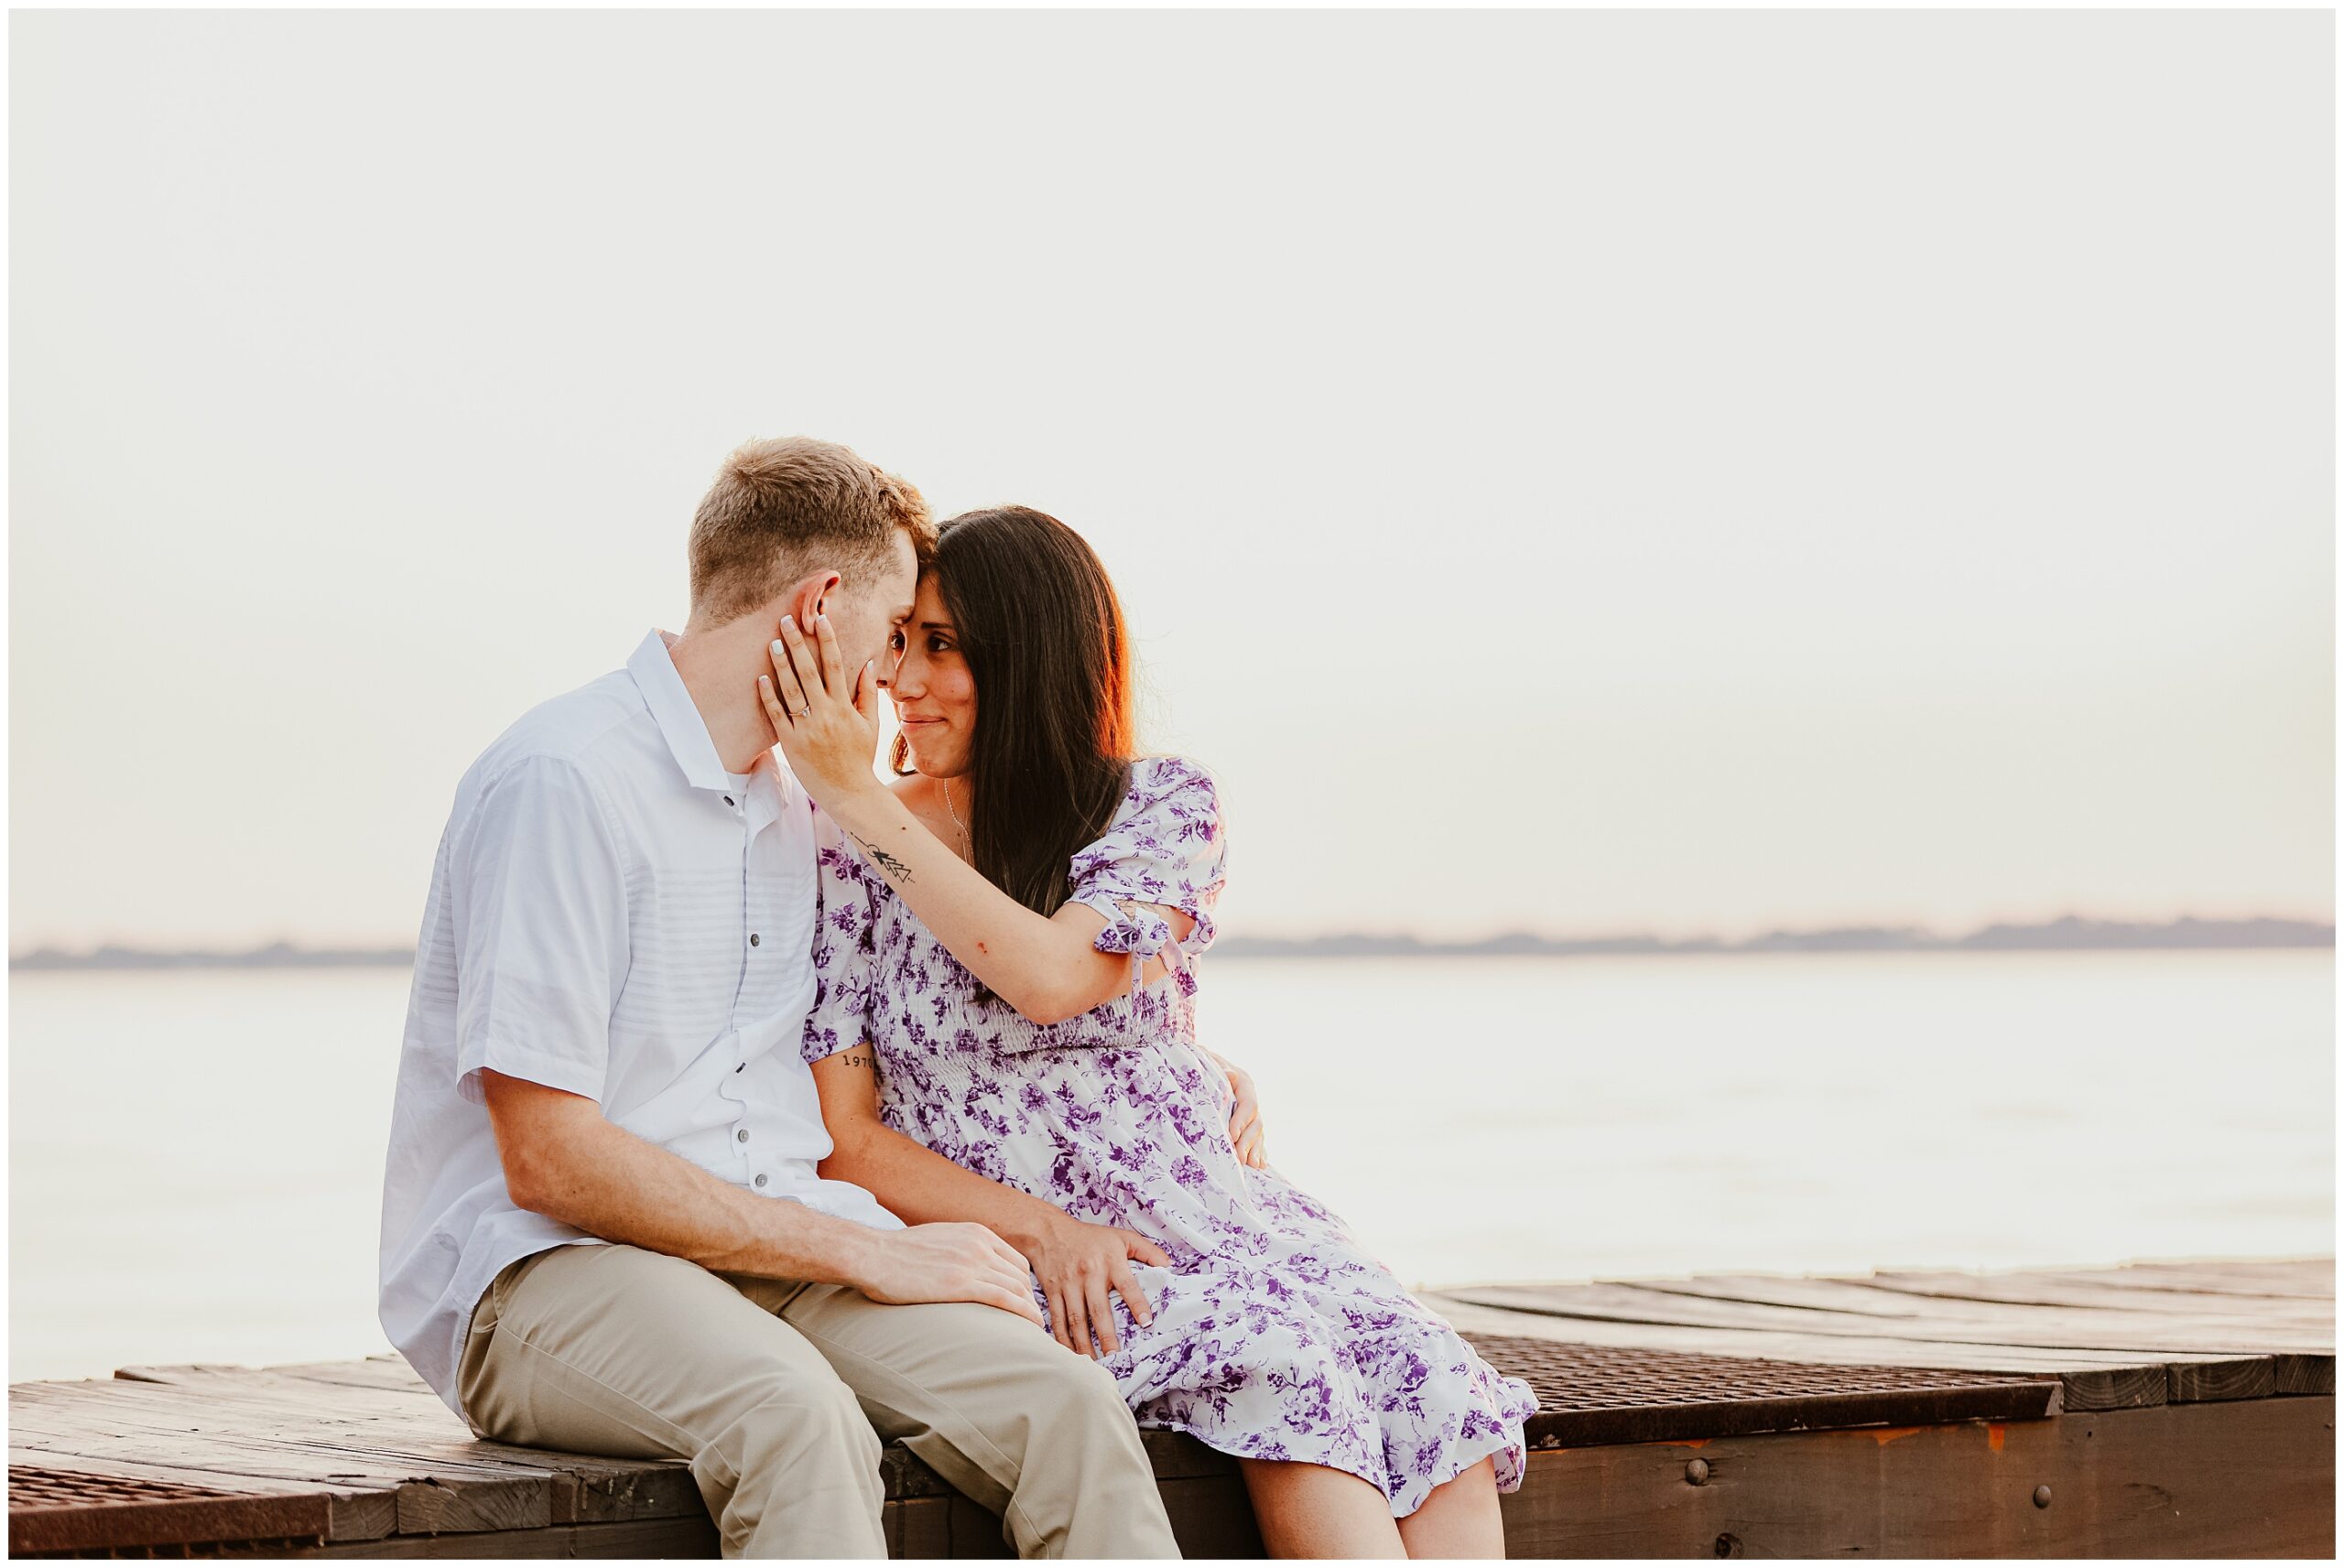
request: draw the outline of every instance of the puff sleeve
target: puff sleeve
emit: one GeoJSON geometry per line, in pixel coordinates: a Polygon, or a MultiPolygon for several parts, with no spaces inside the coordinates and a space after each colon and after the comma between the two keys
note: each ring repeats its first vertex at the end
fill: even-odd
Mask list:
{"type": "Polygon", "coordinates": [[[1134,968],[1159,953],[1190,989],[1185,959],[1205,950],[1214,936],[1213,909],[1224,882],[1225,836],[1215,784],[1205,769],[1183,758],[1160,756],[1134,762],[1131,794],[1104,835],[1072,858],[1070,899],[1098,911],[1108,921],[1092,943],[1097,951],[1131,954],[1134,968]],[[1195,921],[1189,936],[1176,940],[1168,922],[1149,904],[1176,908],[1195,921]]]}
{"type": "Polygon", "coordinates": [[[818,810],[815,818],[819,904],[812,956],[817,991],[807,1018],[802,1044],[802,1056],[809,1065],[872,1038],[870,1011],[876,964],[874,933],[876,901],[870,881],[871,873],[834,824],[818,810]]]}
{"type": "Polygon", "coordinates": [[[1210,944],[1213,934],[1212,910],[1223,882],[1223,831],[1213,782],[1203,769],[1180,758],[1148,758],[1135,762],[1127,795],[1102,837],[1076,854],[1069,864],[1070,900],[1098,911],[1108,922],[1092,940],[1098,952],[1129,955],[1129,981],[1123,989],[1085,1013],[1049,1024],[1035,1023],[997,1000],[981,1008],[984,1032],[996,1049],[1014,1054],[1049,1049],[1131,1047],[1167,1038],[1178,1029],[1175,996],[1184,1004],[1198,988],[1188,960],[1210,944]],[[1175,989],[1140,986],[1142,966],[1162,953],[1175,989]],[[1196,922],[1188,938],[1175,939],[1168,921],[1149,904],[1180,910],[1196,922]]]}

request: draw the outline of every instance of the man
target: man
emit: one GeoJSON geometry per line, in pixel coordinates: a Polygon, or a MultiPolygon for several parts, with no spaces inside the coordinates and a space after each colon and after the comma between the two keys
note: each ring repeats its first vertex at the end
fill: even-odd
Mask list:
{"type": "Polygon", "coordinates": [[[383,1215],[380,1316],[391,1341],[477,1435],[526,1445],[688,1460],[730,1556],[882,1557],[880,1441],[896,1437],[1004,1521],[1021,1556],[1177,1556],[1145,1450],[1112,1380],[1043,1332],[1025,1259],[982,1225],[904,1225],[861,1189],[816,1173],[830,1147],[798,1041],[815,985],[810,958],[817,895],[810,802],[781,765],[754,685],[785,614],[805,626],[825,612],[850,660],[874,657],[910,601],[934,525],[917,492],[837,445],[785,438],[735,451],[700,505],[689,537],[692,612],[682,637],[652,632],[623,668],[530,710],[463,775],[439,850],[418,946],[388,1152],[383,1215]]]}

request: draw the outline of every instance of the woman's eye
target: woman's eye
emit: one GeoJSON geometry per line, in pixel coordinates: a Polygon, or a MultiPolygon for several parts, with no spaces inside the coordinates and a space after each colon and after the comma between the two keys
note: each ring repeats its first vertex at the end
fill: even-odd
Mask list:
{"type": "Polygon", "coordinates": [[[886,646],[892,651],[900,652],[904,647],[904,638],[900,631],[894,631],[889,633],[886,646]]]}
{"type": "Polygon", "coordinates": [[[929,653],[936,654],[950,651],[951,645],[949,641],[940,636],[932,635],[929,641],[929,653]]]}

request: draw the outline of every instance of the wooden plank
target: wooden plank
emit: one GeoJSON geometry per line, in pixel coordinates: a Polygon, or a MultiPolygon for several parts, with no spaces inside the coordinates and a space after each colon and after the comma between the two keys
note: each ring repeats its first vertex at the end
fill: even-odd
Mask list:
{"type": "Polygon", "coordinates": [[[1542,1404],[1524,1423],[1525,1440],[1534,1447],[1575,1446],[1799,1430],[1942,1422],[1970,1419],[2006,1421],[2045,1419],[2063,1408],[2057,1375],[1992,1373],[1871,1366],[1835,1368],[1802,1363],[1475,1335],[1470,1336],[1491,1364],[1526,1379],[1542,1404]]]}
{"type": "Polygon", "coordinates": [[[396,1489],[359,1482],[319,1483],[172,1465],[128,1457],[103,1458],[12,1445],[8,1463],[103,1476],[114,1476],[249,1493],[257,1496],[322,1496],[326,1500],[328,1541],[377,1540],[396,1530],[396,1489]]]}
{"type": "MultiPolygon", "coordinates": [[[[553,1523],[613,1520],[696,1512],[703,1507],[684,1462],[571,1454],[479,1441],[424,1387],[419,1400],[405,1390],[330,1384],[285,1376],[279,1369],[160,1368],[141,1369],[157,1380],[126,1388],[180,1388],[215,1401],[245,1434],[268,1440],[289,1439],[307,1443],[322,1429],[417,1453],[457,1451],[466,1461],[502,1461],[526,1470],[567,1476],[575,1485],[553,1493],[553,1523]]],[[[418,1493],[415,1506],[441,1509],[440,1531],[460,1528],[459,1515],[444,1511],[456,1498],[418,1493]]],[[[506,1528],[493,1512],[477,1528],[506,1528]]]]}
{"type": "MultiPolygon", "coordinates": [[[[416,1406],[407,1390],[363,1376],[348,1384],[286,1378],[283,1371],[200,1366],[139,1368],[141,1379],[47,1386],[31,1399],[39,1419],[64,1426],[82,1445],[117,1454],[127,1448],[152,1451],[157,1422],[165,1435],[201,1442],[209,1464],[255,1451],[312,1457],[320,1450],[320,1428],[336,1437],[336,1454],[350,1452],[349,1432],[364,1430],[369,1454],[400,1444],[396,1461],[375,1466],[374,1481],[400,1497],[393,1525],[404,1535],[510,1535],[585,1522],[547,1515],[539,1525],[527,1499],[489,1490],[483,1505],[475,1464],[451,1478],[450,1456],[517,1460],[526,1474],[558,1480],[569,1470],[610,1471],[669,1485],[660,1512],[704,1518],[696,1486],[681,1464],[565,1454],[474,1441],[426,1389],[427,1406],[416,1406]]],[[[958,1497],[927,1466],[895,1444],[885,1454],[890,1492],[923,1494],[939,1500],[939,1509],[896,1509],[891,1528],[909,1543],[968,1553],[972,1531],[992,1540],[999,1522],[958,1497]]],[[[1219,1485],[1243,1501],[1233,1461],[1183,1433],[1148,1431],[1142,1437],[1167,1486],[1219,1485]]],[[[1223,1520],[1199,1539],[1228,1541],[1232,1528],[1223,1520]]],[[[118,1457],[82,1462],[119,1466],[118,1457]]],[[[248,1456],[226,1461],[257,1468],[248,1456]]],[[[1250,1509],[1240,1523],[1252,1529],[1250,1509]]]]}
{"type": "MultiPolygon", "coordinates": [[[[1159,1488],[1182,1560],[1260,1559],[1264,1553],[1249,1496],[1232,1460],[1221,1474],[1159,1479],[1159,1488]]],[[[907,1529],[900,1556],[925,1555],[998,1559],[1015,1555],[1004,1539],[999,1517],[957,1494],[951,1500],[946,1522],[928,1521],[915,1533],[907,1529]],[[929,1549],[918,1554],[910,1550],[915,1541],[929,1549]]]]}
{"type": "MultiPolygon", "coordinates": [[[[1859,1281],[1744,1275],[1731,1295],[1716,1297],[1677,1292],[1693,1281],[1665,1281],[1633,1286],[1599,1281],[1564,1287],[1494,1286],[1460,1294],[1476,1303],[1576,1318],[1583,1313],[1619,1320],[1683,1322],[1709,1326],[1776,1324],[1804,1326],[1818,1337],[1876,1333],[1888,1337],[1993,1346],[1998,1357],[2016,1348],[2143,1358],[2164,1368],[2167,1400],[2176,1402],[2267,1397],[2281,1390],[2333,1392],[2333,1350],[2309,1348],[2316,1336],[2222,1333],[2211,1327],[2118,1333],[2048,1308],[2031,1330],[2018,1315],[2035,1309],[1978,1305],[1970,1310],[2007,1314],[1988,1320],[1940,1316],[1916,1320],[1855,1314],[1838,1310],[1848,1291],[1865,1289],[1859,1281]],[[2299,1347],[2253,1353],[2193,1353],[2181,1346],[2219,1345],[2223,1340],[2261,1339],[2276,1346],[2293,1339],[2299,1347]],[[1743,1302],[1739,1296],[1764,1292],[1786,1295],[1792,1304],[1743,1302]],[[2088,1339],[2132,1341],[2131,1346],[2073,1343],[2088,1339]]],[[[2070,1383],[2078,1408],[2117,1408],[2098,1396],[2070,1383]]]]}
{"type": "MultiPolygon", "coordinates": [[[[440,1404],[437,1396],[400,1357],[371,1357],[359,1360],[272,1365],[263,1369],[285,1376],[332,1385],[375,1388],[388,1391],[411,1392],[440,1404]]],[[[122,1368],[115,1372],[117,1379],[145,1368],[122,1368]]]]}
{"type": "Polygon", "coordinates": [[[2335,1318],[2333,1301],[2143,1288],[2113,1282],[2100,1275],[2035,1271],[1974,1273],[1947,1271],[1900,1271],[1877,1272],[1856,1281],[1883,1290],[1955,1299],[2166,1313],[2176,1304],[2187,1309],[2284,1324],[2325,1325],[2332,1334],[2335,1318]]]}
{"type": "Polygon", "coordinates": [[[1002,1518],[956,1492],[946,1501],[949,1538],[947,1555],[955,1558],[996,1559],[1015,1558],[1015,1552],[1004,1537],[1002,1518]]]}
{"type": "Polygon", "coordinates": [[[163,1368],[178,1380],[43,1386],[48,1391],[69,1388],[86,1397],[89,1419],[102,1423],[133,1411],[199,1412],[208,1420],[205,1430],[264,1442],[311,1446],[320,1438],[394,1447],[409,1458],[440,1452],[472,1466],[501,1465],[515,1473],[541,1474],[557,1470],[590,1481],[629,1481],[659,1462],[561,1453],[478,1440],[434,1398],[420,1402],[396,1392],[331,1386],[285,1379],[270,1370],[163,1368]]]}
{"type": "Polygon", "coordinates": [[[1183,1560],[1204,1560],[1262,1557],[1265,1554],[1249,1496],[1232,1460],[1223,1475],[1165,1480],[1158,1485],[1183,1560]]]}
{"type": "Polygon", "coordinates": [[[2162,1361],[2098,1352],[2056,1352],[1850,1336],[1812,1336],[1565,1317],[1483,1307],[1435,1293],[1424,1298],[1461,1331],[1550,1338],[1575,1343],[1684,1350],[1713,1355],[1756,1357],[1827,1365],[1892,1365],[1980,1371],[2049,1372],[2062,1379],[2062,1404],[2069,1411],[2111,1409],[2165,1402],[2173,1381],[2162,1361]]]}
{"type": "Polygon", "coordinates": [[[2331,1394],[2336,1393],[2335,1361],[2333,1357],[2321,1358],[2293,1357],[2275,1357],[2276,1372],[2274,1393],[2279,1395],[2331,1394]]]}
{"type": "Polygon", "coordinates": [[[361,1481],[320,1483],[181,1467],[152,1461],[93,1458],[74,1454],[32,1448],[13,1443],[8,1451],[8,1464],[99,1476],[117,1476],[165,1483],[249,1493],[255,1496],[322,1496],[341,1501],[383,1504],[383,1530],[390,1530],[394,1513],[387,1504],[389,1488],[361,1481]]]}
{"type": "Polygon", "coordinates": [[[1559,1450],[1532,1454],[1524,1489],[1501,1498],[1511,1557],[2076,1558],[2332,1557],[2335,1547],[2334,1400],[2289,1399],[2123,1410],[2043,1422],[1839,1431],[1559,1450]],[[2035,1505],[2036,1487],[2048,1487],[2047,1508],[2035,1505]]]}
{"type": "Polygon", "coordinates": [[[391,1559],[496,1560],[550,1558],[637,1560],[658,1558],[711,1559],[720,1556],[720,1535],[704,1512],[700,1517],[581,1523],[504,1532],[472,1532],[442,1536],[395,1536],[377,1542],[340,1542],[283,1552],[290,1558],[355,1557],[391,1559]]]}
{"type": "Polygon", "coordinates": [[[21,1385],[11,1392],[11,1426],[49,1438],[41,1446],[111,1441],[134,1434],[163,1440],[172,1462],[227,1451],[270,1454],[280,1464],[294,1464],[305,1456],[325,1463],[317,1477],[401,1480],[425,1465],[452,1479],[502,1480],[548,1477],[543,1451],[478,1443],[460,1430],[453,1439],[443,1431],[419,1432],[361,1417],[342,1422],[288,1416],[272,1423],[255,1421],[252,1405],[153,1385],[137,1398],[91,1397],[71,1386],[21,1385]]]}
{"type": "MultiPolygon", "coordinates": [[[[1547,1451],[1531,1454],[1525,1488],[1501,1499],[1512,1556],[2066,1557],[2328,1557],[2334,1547],[2333,1400],[2279,1400],[2252,1404],[2171,1406],[2008,1425],[1971,1422],[1913,1429],[1800,1433],[1547,1451]],[[2035,1488],[2049,1487],[2049,1507],[2035,1506],[2035,1488]],[[1698,1484],[1687,1471],[1694,1458],[1704,1467],[1698,1484]]],[[[533,1531],[419,1537],[296,1552],[300,1556],[459,1557],[713,1557],[718,1543],[706,1519],[573,1525],[533,1531]]],[[[906,1523],[891,1530],[890,1542],[906,1556],[998,1552],[988,1514],[953,1533],[948,1500],[927,1498],[888,1506],[906,1523]]],[[[1167,1487],[1167,1509],[1188,1556],[1249,1556],[1241,1538],[1214,1535],[1242,1511],[1242,1494],[1177,1496],[1167,1487]]]]}
{"type": "Polygon", "coordinates": [[[2104,1271],[2058,1271],[2070,1278],[2099,1278],[2144,1290],[2168,1290],[2334,1303],[2335,1295],[2335,1260],[2265,1260],[2215,1263],[2139,1263],[2104,1271]]]}
{"type": "MultiPolygon", "coordinates": [[[[1863,1277],[1708,1274],[1672,1280],[1482,1287],[1426,1298],[1465,1330],[1540,1339],[1833,1365],[1883,1365],[2056,1376],[2067,1416],[2030,1422],[1987,1422],[1856,1429],[1882,1453],[1918,1435],[1984,1428],[2001,1433],[2000,1454],[2035,1428],[2100,1429],[2162,1415],[2171,1438],[2148,1464],[2199,1464],[2206,1433],[2252,1454],[2263,1427],[2220,1424],[2228,1412],[2307,1408],[2324,1416],[2325,1444],[2263,1455],[2281,1476],[2309,1463],[2333,1484],[2333,1260],[2146,1263],[2106,1271],[1893,1271],[1863,1277]]],[[[201,1486],[257,1499],[328,1498],[326,1554],[461,1556],[713,1554],[716,1539],[681,1463],[567,1454],[479,1442],[395,1355],[252,1369],[218,1365],[126,1368],[114,1379],[12,1388],[10,1411],[19,1464],[201,1486]]],[[[1188,1555],[1247,1555],[1260,1548],[1234,1463],[1183,1433],[1143,1433],[1188,1555]]],[[[890,1549],[905,1554],[1004,1555],[997,1519],[958,1496],[897,1444],[885,1454],[890,1549]]],[[[2106,1469],[2111,1446],[2083,1450],[2091,1487],[2120,1487],[2104,1511],[2121,1517],[2151,1491],[2205,1513],[2253,1506],[2283,1483],[2266,1475],[2200,1496],[2106,1469]]],[[[1610,1528],[1601,1476],[1571,1479],[1551,1509],[1610,1528]]],[[[1534,1456],[1535,1472],[1570,1455],[1632,1453],[1654,1444],[1579,1443],[1534,1456]]],[[[1551,1506],[1528,1487],[1505,1507],[1535,1536],[1551,1506]]],[[[1682,1441],[1711,1456],[1784,1439],[1709,1435],[1682,1441]]],[[[1761,1512],[1760,1523],[1775,1530],[1807,1504],[1795,1490],[1761,1512]]],[[[2030,1555],[2041,1542],[1997,1525],[2000,1555],[2030,1555]]],[[[1844,1483],[1849,1501],[1881,1501],[1878,1476],[1844,1483]]],[[[2269,1540],[2302,1535],[2300,1498],[2288,1495],[2289,1522],[2269,1540]]],[[[1917,1535],[1922,1555],[1971,1554],[1917,1535]]]]}
{"type": "Polygon", "coordinates": [[[1599,1284],[1559,1291],[1540,1287],[1481,1287],[1454,1293],[1462,1302],[1577,1323],[1608,1322],[1724,1330],[1731,1334],[1782,1333],[1758,1326],[1769,1323],[1805,1325],[1776,1351],[1720,1348],[1712,1353],[1776,1355],[1788,1359],[1833,1359],[1823,1347],[1835,1339],[1876,1346],[1910,1342],[1913,1351],[1838,1357],[1842,1361],[1936,1366],[1961,1365],[1944,1359],[1945,1346],[1960,1344],[1984,1347],[1993,1368],[2060,1370],[2072,1409],[2118,1408],[2126,1403],[2266,1398],[2282,1385],[2310,1387],[2333,1375],[2332,1353],[2233,1354],[2005,1344],[2032,1337],[2018,1330],[1982,1328],[1970,1333],[1951,1324],[1906,1325],[1800,1307],[1779,1307],[1666,1294],[1663,1292],[1599,1284]],[[2144,1381],[2127,1375],[2111,1383],[2073,1376],[2058,1363],[2070,1356],[2085,1363],[2154,1368],[2164,1390],[2151,1398],[2144,1381]],[[2017,1357],[2048,1354],[2056,1359],[2029,1363],[2017,1357]],[[1932,1331],[1966,1337],[1928,1338],[1932,1331]]]}
{"type": "Polygon", "coordinates": [[[2095,1368],[2125,1369],[2161,1365],[2164,1357],[2079,1347],[2033,1347],[1857,1335],[1828,1335],[1791,1330],[1709,1326],[1498,1305],[1470,1299],[1484,1287],[1461,1287],[1459,1291],[1425,1293],[1420,1299],[1460,1326],[1483,1333],[1515,1333],[1588,1343],[1686,1349],[1708,1354],[1753,1356],[1823,1364],[1880,1364],[1990,1371],[2070,1371],[2095,1368]]]}
{"type": "Polygon", "coordinates": [[[925,1497],[886,1504],[884,1521],[888,1531],[891,1555],[907,1559],[939,1559],[951,1556],[950,1498],[944,1497],[925,1497]]]}
{"type": "MultiPolygon", "coordinates": [[[[2333,1344],[2318,1345],[2251,1327],[2228,1330],[2210,1324],[2192,1332],[2163,1332],[2152,1326],[2087,1324],[2038,1316],[2032,1327],[2024,1315],[2036,1309],[2007,1308],[2000,1316],[1987,1311],[1950,1312],[1914,1320],[1883,1316],[1856,1317],[1841,1310],[1696,1296],[1667,1288],[1690,1281],[1666,1281],[1655,1284],[1498,1285],[1450,1292],[1451,1296],[1481,1304],[1566,1315],[1722,1328],[1749,1328],[1817,1335],[1861,1335],[2001,1346],[2169,1354],[2264,1356],[2284,1351],[2333,1353],[2333,1344]]],[[[1836,1281],[1803,1281],[1818,1292],[1843,1289],[1836,1281]]]]}
{"type": "Polygon", "coordinates": [[[458,1457],[470,1444],[444,1444],[435,1453],[322,1441],[273,1440],[189,1424],[186,1412],[111,1402],[94,1416],[89,1400],[75,1404],[27,1399],[23,1384],[11,1391],[11,1439],[18,1447],[78,1454],[91,1459],[160,1461],[185,1469],[324,1483],[370,1482],[394,1489],[401,1530],[467,1516],[518,1522],[532,1528],[552,1523],[551,1495],[556,1487],[574,1489],[575,1481],[542,1470],[458,1457]],[[461,1492],[461,1504],[446,1494],[461,1492]]]}
{"type": "Polygon", "coordinates": [[[1861,1332],[1882,1326],[1937,1339],[1985,1336],[1994,1343],[2072,1345],[2126,1350],[2252,1350],[2257,1353],[2299,1352],[2334,1354],[2333,1324],[2295,1325],[2192,1313],[2185,1309],[2116,1311],[2102,1308],[1952,1299],[1880,1289],[1861,1281],[1748,1274],[1639,1281],[1633,1290],[1722,1302],[1812,1310],[1845,1317],[1861,1332]]]}
{"type": "Polygon", "coordinates": [[[330,1498],[318,1490],[256,1491],[94,1472],[68,1466],[12,1463],[9,1473],[9,1553],[16,1555],[184,1547],[201,1544],[298,1538],[322,1541],[330,1526],[330,1498]]]}
{"type": "Polygon", "coordinates": [[[337,1457],[289,1456],[276,1451],[252,1452],[233,1444],[198,1451],[172,1444],[169,1434],[136,1430],[112,1436],[52,1432],[29,1423],[12,1412],[10,1438],[14,1448],[38,1455],[39,1464],[99,1471],[124,1465],[145,1465],[193,1477],[212,1477],[210,1484],[226,1487],[232,1479],[280,1481],[365,1497],[372,1494],[388,1519],[380,1518],[374,1509],[352,1510],[355,1530],[338,1519],[336,1537],[363,1540],[396,1528],[396,1495],[408,1482],[353,1472],[337,1457]],[[66,1462],[74,1458],[85,1462],[71,1467],[66,1462]]]}
{"type": "Polygon", "coordinates": [[[183,1386],[226,1386],[247,1379],[260,1379],[283,1390],[288,1396],[298,1390],[328,1402],[339,1392],[354,1392],[400,1401],[403,1407],[437,1409],[442,1418],[462,1429],[463,1423],[419,1379],[390,1378],[368,1363],[353,1361],[338,1365],[250,1367],[203,1364],[126,1366],[116,1370],[111,1379],[91,1379],[98,1383],[149,1383],[183,1386]]]}

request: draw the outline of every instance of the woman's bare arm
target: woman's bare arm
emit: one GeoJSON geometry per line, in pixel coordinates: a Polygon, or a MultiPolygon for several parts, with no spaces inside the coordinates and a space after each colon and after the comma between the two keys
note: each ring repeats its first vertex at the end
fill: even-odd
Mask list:
{"type": "Polygon", "coordinates": [[[1153,1309],[1129,1270],[1130,1259],[1169,1267],[1170,1258],[1146,1238],[1128,1230],[1080,1222],[1040,1198],[983,1177],[885,1126],[879,1113],[874,1048],[865,1043],[814,1063],[813,1076],[834,1151],[819,1164],[819,1174],[862,1186],[910,1224],[975,1220],[1009,1241],[1025,1255],[1049,1303],[1051,1333],[1069,1348],[1091,1356],[1094,1336],[1103,1354],[1112,1354],[1120,1346],[1106,1293],[1120,1293],[1137,1323],[1147,1325],[1153,1309]]]}
{"type": "Polygon", "coordinates": [[[1067,1217],[1052,1204],[977,1174],[884,1124],[878,1111],[874,1048],[866,1043],[816,1062],[811,1067],[825,1124],[835,1148],[819,1165],[819,1174],[863,1187],[906,1222],[977,1221],[1016,1246],[1018,1236],[1033,1236],[1067,1217]]]}
{"type": "MultiPolygon", "coordinates": [[[[1044,917],[1009,895],[929,832],[870,770],[875,732],[875,691],[867,669],[851,679],[838,668],[835,636],[825,621],[817,624],[817,647],[809,647],[792,621],[784,619],[782,663],[794,665],[804,687],[790,687],[807,705],[797,718],[778,700],[773,680],[761,676],[760,694],[794,774],[954,957],[1024,1017],[1045,1025],[1074,1017],[1109,1000],[1130,983],[1129,956],[1098,951],[1092,945],[1107,918],[1088,905],[1071,903],[1044,917]]],[[[1167,917],[1177,938],[1185,939],[1195,924],[1184,912],[1145,904],[1167,917]]]]}
{"type": "MultiPolygon", "coordinates": [[[[1125,954],[1101,952],[1092,945],[1107,918],[1087,904],[1069,902],[1050,916],[1042,916],[1010,896],[932,835],[895,795],[874,781],[869,792],[845,799],[830,814],[949,952],[997,995],[1034,1022],[1047,1024],[1074,1017],[1112,999],[1131,984],[1131,958],[1125,954]]],[[[1166,917],[1177,938],[1185,939],[1195,925],[1187,914],[1166,906],[1140,905],[1166,917]]],[[[1144,979],[1162,972],[1161,960],[1151,958],[1144,979]]]]}

